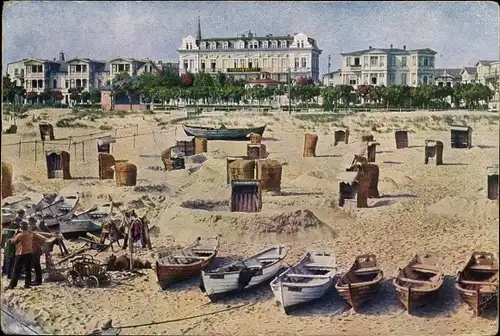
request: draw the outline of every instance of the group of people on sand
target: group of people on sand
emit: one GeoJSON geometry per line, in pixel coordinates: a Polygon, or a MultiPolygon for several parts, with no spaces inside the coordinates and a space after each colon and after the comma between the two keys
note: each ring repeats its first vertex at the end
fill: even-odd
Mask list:
{"type": "Polygon", "coordinates": [[[42,231],[46,231],[46,227],[43,223],[38,221],[37,217],[33,216],[26,218],[24,209],[19,209],[13,223],[6,233],[7,240],[4,249],[4,261],[2,265],[2,275],[7,276],[10,282],[6,289],[15,289],[22,273],[24,270],[25,278],[24,288],[28,288],[42,284],[42,273],[40,260],[42,255],[45,251],[47,239],[37,232],[42,231]],[[33,268],[35,272],[35,281],[32,283],[32,272],[33,268]]]}

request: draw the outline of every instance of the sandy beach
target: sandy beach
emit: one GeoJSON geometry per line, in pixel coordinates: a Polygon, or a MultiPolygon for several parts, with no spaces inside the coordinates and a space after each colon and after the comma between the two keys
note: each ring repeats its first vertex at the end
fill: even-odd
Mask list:
{"type": "MultiPolygon", "coordinates": [[[[137,256],[153,263],[160,252],[190,243],[198,236],[221,235],[220,257],[244,257],[276,243],[286,244],[290,249],[285,263],[292,265],[310,248],[334,249],[341,274],[348,269],[358,254],[375,253],[386,278],[379,295],[354,314],[334,290],[321,300],[287,316],[277,308],[268,284],[213,304],[198,288],[199,279],[187,280],[165,291],[160,290],[154,270],[141,270],[142,276],[128,277],[123,275],[108,287],[93,289],[69,287],[63,284],[49,283],[27,290],[20,288],[2,293],[2,304],[18,308],[33,318],[45,331],[56,334],[83,334],[99,328],[111,318],[117,327],[179,318],[206,313],[246,303],[250,305],[215,315],[171,323],[124,329],[122,334],[251,335],[279,334],[286,335],[494,335],[499,327],[494,313],[476,319],[470,308],[461,302],[454,287],[455,275],[463,267],[473,251],[492,252],[498,258],[499,203],[486,198],[486,168],[499,162],[499,115],[494,113],[460,111],[387,113],[371,112],[333,117],[327,113],[317,116],[290,116],[286,113],[267,115],[249,112],[204,116],[188,123],[245,127],[268,124],[263,140],[270,157],[283,163],[282,195],[263,193],[263,212],[254,214],[228,212],[230,188],[226,183],[226,157],[246,155],[246,142],[208,141],[208,153],[186,158],[186,169],[168,172],[149,169],[161,165],[160,152],[175,144],[175,136],[184,135],[181,125],[170,120],[184,116],[182,112],[116,115],[93,120],[78,120],[88,128],[54,128],[55,139],[100,132],[105,124],[110,129],[131,126],[117,131],[118,139],[111,153],[116,159],[126,159],[138,166],[138,178],[136,187],[117,187],[114,180],[99,181],[96,140],[85,142],[85,162],[80,144],[76,149],[67,141],[46,145],[45,150],[67,150],[71,156],[71,180],[48,179],[40,141],[37,145],[37,159],[35,163],[33,144],[24,144],[19,155],[18,141],[40,140],[37,124],[42,120],[52,123],[72,113],[68,110],[35,110],[25,119],[17,120],[18,134],[2,136],[2,159],[14,166],[13,184],[15,196],[31,191],[42,192],[79,191],[81,208],[87,208],[111,195],[114,200],[147,216],[160,232],[152,237],[153,251],[139,250],[137,256]],[[338,207],[338,183],[333,179],[359,149],[363,132],[370,132],[380,144],[377,149],[376,163],[380,168],[379,199],[369,199],[369,208],[348,212],[338,207]],[[398,270],[406,265],[416,253],[431,253],[440,264],[446,275],[440,299],[409,316],[397,299],[391,282],[398,270]],[[451,149],[449,125],[462,123],[473,127],[473,149],[451,149]],[[424,142],[427,138],[444,142],[443,166],[424,165],[424,142]],[[305,131],[319,135],[316,158],[302,158],[305,131]],[[351,129],[349,144],[333,146],[333,129],[341,124],[351,129]],[[409,148],[395,149],[394,129],[409,129],[409,148]],[[122,138],[138,130],[141,136],[122,138]]],[[[75,250],[82,242],[68,242],[67,246],[75,250]]],[[[111,252],[98,254],[98,259],[103,261],[111,252]]],[[[2,292],[6,284],[2,278],[2,292]]]]}

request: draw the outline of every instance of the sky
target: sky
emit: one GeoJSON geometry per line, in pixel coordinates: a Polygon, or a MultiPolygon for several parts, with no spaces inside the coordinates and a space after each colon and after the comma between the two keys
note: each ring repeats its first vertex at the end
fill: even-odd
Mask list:
{"type": "Polygon", "coordinates": [[[464,66],[474,66],[477,60],[499,59],[499,6],[494,2],[300,2],[232,2],[220,1],[138,2],[31,1],[11,1],[4,6],[3,17],[3,74],[8,63],[25,58],[55,58],[63,50],[66,58],[83,57],[104,60],[119,56],[178,61],[177,51],[183,37],[196,34],[197,16],[201,17],[202,37],[232,37],[250,30],[258,36],[303,33],[315,39],[322,52],[320,59],[320,73],[326,73],[328,69],[328,55],[331,55],[331,72],[340,67],[341,58],[340,53],[366,49],[370,46],[384,48],[405,46],[409,49],[430,48],[436,51],[436,68],[460,68],[464,66]]]}

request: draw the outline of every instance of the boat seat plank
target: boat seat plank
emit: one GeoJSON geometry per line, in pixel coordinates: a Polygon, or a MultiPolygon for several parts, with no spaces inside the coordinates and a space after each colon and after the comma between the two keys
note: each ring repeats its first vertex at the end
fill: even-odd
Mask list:
{"type": "Polygon", "coordinates": [[[426,272],[429,271],[434,271],[438,272],[438,268],[432,265],[422,264],[414,264],[410,266],[412,267],[410,268],[426,272]]]}
{"type": "Polygon", "coordinates": [[[489,271],[494,272],[498,271],[498,268],[490,265],[474,265],[469,267],[470,270],[474,270],[489,271]]]}
{"type": "Polygon", "coordinates": [[[286,274],[287,277],[305,278],[318,279],[324,279],[331,278],[331,276],[326,275],[322,275],[304,274],[286,274]]]}
{"type": "Polygon", "coordinates": [[[176,255],[172,256],[173,258],[180,259],[188,259],[201,260],[205,260],[211,258],[209,257],[205,257],[189,256],[183,256],[176,255]]]}
{"type": "Polygon", "coordinates": [[[315,263],[308,263],[303,266],[311,268],[330,269],[333,269],[334,267],[330,265],[327,265],[315,263]]]}
{"type": "Polygon", "coordinates": [[[213,253],[214,251],[213,249],[209,249],[197,248],[192,248],[191,251],[196,252],[209,253],[213,253]]]}
{"type": "Polygon", "coordinates": [[[475,281],[465,280],[461,280],[458,282],[463,284],[478,285],[496,285],[496,283],[488,281],[475,281]]]}
{"type": "Polygon", "coordinates": [[[430,281],[425,281],[412,279],[401,277],[397,278],[401,281],[412,283],[419,284],[434,284],[434,282],[430,281]]]}
{"type": "Polygon", "coordinates": [[[355,270],[354,271],[355,274],[360,274],[373,273],[377,273],[381,270],[377,267],[372,267],[368,268],[362,268],[355,270]]]}
{"type": "Polygon", "coordinates": [[[270,256],[268,257],[257,257],[257,260],[260,261],[273,261],[278,260],[281,258],[277,256],[270,256]]]}

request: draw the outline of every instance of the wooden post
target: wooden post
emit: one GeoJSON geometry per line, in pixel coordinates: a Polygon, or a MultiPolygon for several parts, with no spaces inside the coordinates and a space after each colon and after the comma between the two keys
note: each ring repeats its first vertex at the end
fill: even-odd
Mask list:
{"type": "Polygon", "coordinates": [[[135,148],[136,142],[136,136],[134,133],[133,138],[133,148],[135,148]]]}
{"type": "Polygon", "coordinates": [[[138,126],[140,125],[136,124],[136,131],[135,133],[137,136],[138,132],[138,126]]]}
{"type": "Polygon", "coordinates": [[[348,283],[348,286],[349,298],[353,311],[356,311],[355,305],[354,303],[354,299],[352,293],[351,283],[348,283]]]}
{"type": "Polygon", "coordinates": [[[36,163],[37,159],[37,140],[35,140],[34,143],[34,160],[36,163]]]}
{"type": "Polygon", "coordinates": [[[19,143],[18,156],[21,157],[21,149],[22,143],[20,139],[19,143]]]}
{"type": "Polygon", "coordinates": [[[131,221],[129,225],[129,234],[128,241],[129,245],[130,261],[130,270],[133,270],[133,250],[132,227],[133,221],[131,221]]]}
{"type": "Polygon", "coordinates": [[[155,134],[153,129],[152,134],[155,145],[157,142],[155,138],[155,134]]]}
{"type": "Polygon", "coordinates": [[[408,314],[411,314],[411,287],[413,286],[409,285],[408,289],[407,300],[407,310],[408,314]]]}
{"type": "Polygon", "coordinates": [[[82,157],[84,163],[85,161],[85,142],[83,139],[82,144],[82,157]]]}
{"type": "Polygon", "coordinates": [[[480,304],[480,287],[479,285],[476,289],[475,298],[475,308],[474,306],[475,313],[475,317],[479,317],[480,313],[479,314],[480,304]]]}

